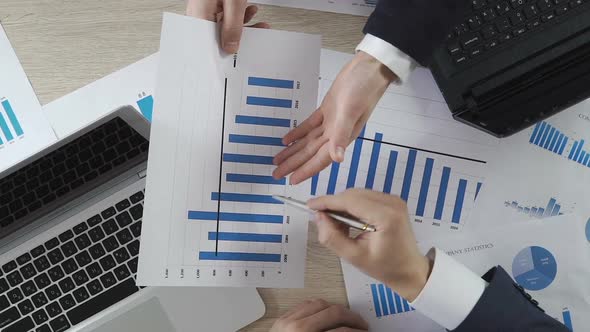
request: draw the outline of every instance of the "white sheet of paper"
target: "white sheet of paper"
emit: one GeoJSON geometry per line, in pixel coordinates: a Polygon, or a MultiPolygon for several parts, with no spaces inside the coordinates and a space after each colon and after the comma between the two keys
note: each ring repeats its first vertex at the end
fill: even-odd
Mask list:
{"type": "Polygon", "coordinates": [[[302,197],[309,193],[309,184],[291,187],[286,180],[276,181],[270,178],[273,166],[268,163],[280,149],[280,138],[297,123],[305,119],[316,108],[321,40],[318,36],[258,29],[245,29],[239,53],[236,57],[222,55],[218,47],[216,24],[173,14],[165,14],[161,42],[154,117],[152,128],[138,279],[140,285],[299,287],[303,285],[307,238],[307,215],[278,203],[269,196],[273,194],[302,197]]]}
{"type": "MultiPolygon", "coordinates": [[[[404,85],[392,85],[378,104],[366,127],[362,140],[358,139],[348,147],[344,163],[327,168],[312,183],[312,195],[334,194],[353,186],[388,192],[406,199],[414,228],[418,237],[455,233],[469,226],[468,217],[473,207],[476,194],[486,175],[486,164],[498,143],[497,139],[454,120],[429,71],[418,67],[404,85]],[[372,140],[382,142],[377,145],[372,140]]],[[[320,101],[327,92],[341,68],[351,59],[352,55],[332,51],[322,50],[320,101]]]]}
{"type": "MultiPolygon", "coordinates": [[[[516,224],[475,233],[464,233],[441,238],[420,244],[424,253],[434,246],[443,250],[481,276],[494,266],[500,265],[533,297],[548,314],[577,331],[586,331],[590,326],[590,287],[586,279],[590,272],[590,253],[584,231],[586,224],[585,218],[574,215],[565,215],[544,220],[516,224]]],[[[346,287],[350,305],[353,310],[360,313],[369,323],[372,331],[381,331],[444,332],[445,330],[413,309],[405,302],[379,282],[363,274],[348,264],[343,264],[346,287]]],[[[450,299],[454,294],[446,294],[450,299]]]]}
{"type": "Polygon", "coordinates": [[[153,93],[158,62],[158,54],[156,53],[104,77],[43,106],[43,111],[49,120],[58,137],[62,138],[91,123],[115,109],[130,104],[150,120],[153,108],[153,93]]]}
{"type": "Polygon", "coordinates": [[[2,27],[0,25],[0,172],[23,160],[56,141],[56,137],[49,123],[41,111],[41,106],[31,85],[2,27]]]}
{"type": "Polygon", "coordinates": [[[253,0],[250,2],[270,5],[290,7],[332,12],[363,16],[369,16],[373,11],[377,2],[376,0],[253,0]]]}
{"type": "Polygon", "coordinates": [[[491,180],[482,192],[470,221],[477,227],[488,227],[514,220],[538,219],[553,215],[576,213],[590,218],[590,206],[587,201],[590,197],[590,137],[590,99],[572,107],[522,132],[503,140],[495,156],[490,161],[491,180]]]}

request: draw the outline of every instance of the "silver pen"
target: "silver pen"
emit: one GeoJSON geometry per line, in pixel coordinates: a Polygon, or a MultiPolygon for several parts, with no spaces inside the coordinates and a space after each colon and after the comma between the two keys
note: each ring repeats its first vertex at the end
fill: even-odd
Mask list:
{"type": "MultiPolygon", "coordinates": [[[[342,214],[337,213],[330,211],[320,211],[325,213],[334,219],[347,225],[351,227],[362,231],[371,232],[375,232],[376,230],[375,226],[369,224],[357,219],[353,219],[342,214]]],[[[273,198],[286,204],[307,212],[314,213],[318,211],[312,209],[307,206],[306,203],[292,198],[279,195],[273,195],[273,198]]]]}

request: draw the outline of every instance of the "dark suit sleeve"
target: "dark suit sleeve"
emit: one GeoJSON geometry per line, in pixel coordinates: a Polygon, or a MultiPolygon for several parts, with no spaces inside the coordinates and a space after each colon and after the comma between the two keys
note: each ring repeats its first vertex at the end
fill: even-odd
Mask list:
{"type": "Polygon", "coordinates": [[[425,66],[430,64],[434,50],[441,45],[451,28],[460,23],[470,5],[470,1],[466,0],[380,0],[375,10],[368,20],[364,29],[364,33],[373,35],[388,42],[410,56],[419,63],[425,66]]]}
{"type": "Polygon", "coordinates": [[[483,278],[490,283],[472,311],[461,324],[452,332],[471,332],[504,331],[565,332],[570,332],[567,328],[555,319],[546,315],[535,300],[530,297],[519,285],[515,284],[511,278],[501,266],[490,270],[483,278]]]}

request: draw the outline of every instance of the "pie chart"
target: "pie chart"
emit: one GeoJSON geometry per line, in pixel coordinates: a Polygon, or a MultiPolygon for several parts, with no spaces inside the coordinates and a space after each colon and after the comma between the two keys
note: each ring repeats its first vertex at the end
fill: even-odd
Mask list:
{"type": "Polygon", "coordinates": [[[512,266],[512,272],[516,282],[524,288],[528,290],[536,291],[544,289],[550,285],[555,279],[557,272],[557,264],[553,254],[543,247],[536,246],[533,246],[522,249],[515,257],[512,266]]]}
{"type": "Polygon", "coordinates": [[[586,224],[585,230],[585,234],[588,241],[589,243],[590,241],[590,218],[589,218],[586,224]]]}

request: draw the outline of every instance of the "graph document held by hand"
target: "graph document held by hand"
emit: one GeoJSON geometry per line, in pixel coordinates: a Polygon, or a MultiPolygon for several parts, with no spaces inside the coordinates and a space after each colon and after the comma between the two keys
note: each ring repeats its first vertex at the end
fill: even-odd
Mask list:
{"type": "MultiPolygon", "coordinates": [[[[434,246],[444,251],[479,275],[483,275],[490,269],[499,265],[539,303],[546,313],[566,325],[570,331],[588,331],[590,324],[588,313],[590,309],[590,288],[586,277],[590,273],[588,244],[584,232],[587,219],[576,215],[565,215],[550,218],[545,221],[535,221],[485,230],[476,233],[468,232],[440,238],[420,244],[424,253],[434,246]]],[[[350,305],[353,310],[360,313],[369,323],[372,331],[444,332],[445,329],[412,308],[410,304],[385,285],[369,277],[347,264],[343,264],[343,268],[350,305]]],[[[451,302],[456,294],[445,294],[451,302]]],[[[513,330],[522,330],[516,324],[513,330]]]]}
{"type": "MultiPolygon", "coordinates": [[[[484,183],[487,162],[491,153],[497,146],[499,140],[454,120],[428,69],[418,68],[404,84],[390,86],[377,106],[362,133],[347,149],[345,161],[341,164],[336,163],[313,178],[311,195],[333,194],[355,186],[380,191],[399,196],[407,202],[412,223],[418,237],[455,233],[469,226],[468,218],[474,206],[474,202],[484,183]]],[[[322,50],[320,93],[322,97],[327,93],[339,71],[352,56],[346,54],[322,50]]]]}
{"type": "Polygon", "coordinates": [[[272,198],[274,194],[305,198],[310,192],[309,182],[300,186],[290,186],[287,179],[271,178],[273,156],[283,148],[281,138],[315,109],[317,98],[321,41],[318,36],[258,29],[245,29],[238,55],[222,55],[218,46],[216,25],[209,22],[166,13],[163,25],[155,108],[152,129],[138,277],[138,284],[160,286],[223,286],[302,287],[305,267],[308,215],[285,206],[272,198]]]}
{"type": "Polygon", "coordinates": [[[473,215],[473,222],[479,227],[487,227],[512,220],[541,219],[562,214],[576,213],[590,218],[590,205],[588,201],[590,196],[590,103],[588,99],[522,132],[503,140],[497,152],[497,157],[490,162],[491,183],[483,191],[478,203],[478,209],[473,215]]]}
{"type": "Polygon", "coordinates": [[[373,11],[377,3],[377,0],[254,0],[250,2],[264,4],[300,8],[347,14],[363,16],[369,16],[373,11]]]}
{"type": "Polygon", "coordinates": [[[0,25],[0,172],[27,158],[55,141],[56,137],[49,123],[42,113],[40,104],[26,75],[2,27],[0,25]]]}

